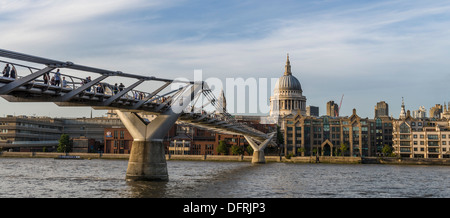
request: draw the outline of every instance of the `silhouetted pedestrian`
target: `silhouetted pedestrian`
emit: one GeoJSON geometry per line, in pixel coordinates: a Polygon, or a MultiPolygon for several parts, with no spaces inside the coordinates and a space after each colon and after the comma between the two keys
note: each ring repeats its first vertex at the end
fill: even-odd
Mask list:
{"type": "Polygon", "coordinates": [[[54,85],[59,86],[60,86],[61,78],[60,69],[57,69],[57,72],[55,74],[54,79],[55,77],[54,84],[54,85]]]}
{"type": "Polygon", "coordinates": [[[3,77],[9,77],[10,68],[8,63],[7,65],[6,63],[6,65],[3,71],[3,77]]]}
{"type": "Polygon", "coordinates": [[[14,79],[16,78],[17,72],[16,74],[16,70],[13,64],[12,67],[10,74],[10,77],[14,79]]]}
{"type": "Polygon", "coordinates": [[[119,89],[117,84],[116,82],[113,88],[114,95],[118,93],[119,89]]]}

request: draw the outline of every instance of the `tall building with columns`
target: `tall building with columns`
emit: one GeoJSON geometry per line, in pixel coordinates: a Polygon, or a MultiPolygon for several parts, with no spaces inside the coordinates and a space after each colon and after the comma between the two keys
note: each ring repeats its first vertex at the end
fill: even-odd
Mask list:
{"type": "Polygon", "coordinates": [[[274,95],[270,99],[270,116],[272,117],[283,116],[291,114],[297,114],[298,111],[302,115],[306,116],[306,98],[303,94],[300,82],[292,73],[290,64],[289,55],[287,55],[287,59],[283,76],[280,77],[277,82],[274,91],[274,95]]]}

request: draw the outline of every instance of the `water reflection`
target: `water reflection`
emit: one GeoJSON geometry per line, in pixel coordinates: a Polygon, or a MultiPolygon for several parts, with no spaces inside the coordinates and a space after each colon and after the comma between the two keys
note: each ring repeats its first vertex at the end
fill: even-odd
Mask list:
{"type": "Polygon", "coordinates": [[[331,197],[346,198],[369,197],[387,198],[394,197],[450,197],[450,166],[418,166],[372,165],[306,164],[272,163],[256,165],[246,162],[168,161],[169,182],[152,182],[144,181],[126,182],[125,177],[128,162],[123,160],[57,160],[41,158],[0,158],[0,197],[71,197],[106,198],[111,197],[134,198],[225,198],[286,198],[331,197]]]}
{"type": "Polygon", "coordinates": [[[168,181],[160,181],[156,182],[152,181],[128,181],[126,182],[129,187],[129,195],[123,197],[138,198],[162,198],[167,196],[168,181]]]}

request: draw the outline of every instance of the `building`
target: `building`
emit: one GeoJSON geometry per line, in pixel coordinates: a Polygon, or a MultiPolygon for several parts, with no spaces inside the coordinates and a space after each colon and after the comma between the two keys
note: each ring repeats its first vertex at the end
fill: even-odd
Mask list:
{"type": "Polygon", "coordinates": [[[38,117],[16,116],[8,115],[8,116],[0,118],[0,150],[22,151],[27,152],[34,151],[55,151],[58,144],[58,141],[63,131],[63,121],[59,119],[55,119],[47,117],[38,117]]]}
{"type": "Polygon", "coordinates": [[[430,111],[430,118],[434,118],[439,119],[441,118],[441,114],[443,113],[443,109],[442,105],[438,104],[434,105],[436,106],[431,107],[429,113],[430,111]]]}
{"type": "Polygon", "coordinates": [[[391,123],[388,117],[384,119],[380,118],[376,120],[358,117],[354,108],[353,113],[350,117],[336,117],[328,116],[314,117],[304,116],[297,114],[288,116],[283,120],[285,128],[284,135],[285,155],[291,153],[295,155],[309,156],[314,155],[335,156],[342,155],[340,148],[343,144],[349,149],[343,154],[347,156],[374,156],[382,152],[378,145],[388,143],[389,139],[388,135],[393,133],[388,130],[391,123]]]}
{"type": "Polygon", "coordinates": [[[388,105],[385,101],[381,101],[380,103],[379,101],[375,107],[375,110],[374,115],[375,113],[375,118],[382,117],[388,117],[389,115],[389,109],[388,105]]]}
{"type": "Polygon", "coordinates": [[[131,150],[133,139],[131,135],[125,127],[111,127],[109,128],[104,128],[104,150],[103,148],[104,153],[124,154],[128,154],[132,151],[131,150]]]}
{"type": "Polygon", "coordinates": [[[304,117],[306,114],[306,98],[303,93],[299,80],[293,75],[291,71],[291,67],[288,54],[283,76],[280,77],[277,82],[274,91],[274,95],[270,99],[270,117],[280,117],[294,113],[300,112],[304,117]]]}
{"type": "Polygon", "coordinates": [[[315,106],[307,106],[306,109],[306,116],[312,116],[319,117],[319,107],[315,106]]]}
{"type": "Polygon", "coordinates": [[[72,148],[72,152],[77,153],[86,153],[98,151],[97,152],[103,151],[103,145],[98,141],[92,138],[87,138],[83,136],[82,136],[78,138],[72,138],[72,143],[73,141],[72,148]]]}
{"type": "Polygon", "coordinates": [[[370,133],[371,135],[372,141],[374,144],[373,150],[376,152],[371,154],[376,154],[376,156],[384,155],[382,153],[382,151],[383,147],[387,145],[388,146],[392,148],[393,144],[393,140],[392,142],[393,137],[392,132],[393,134],[393,124],[392,126],[393,119],[392,117],[384,116],[379,116],[374,119],[374,121],[371,121],[371,125],[374,125],[375,129],[372,128],[370,133]]]}
{"type": "Polygon", "coordinates": [[[123,126],[120,120],[100,117],[98,118],[61,118],[17,116],[8,115],[0,118],[0,150],[43,152],[49,152],[56,151],[59,141],[62,134],[68,134],[71,139],[74,140],[76,150],[82,152],[99,152],[99,148],[103,149],[104,137],[104,128],[110,128],[113,126],[123,126]]]}
{"type": "Polygon", "coordinates": [[[404,119],[406,116],[406,111],[403,96],[402,99],[401,111],[399,115],[399,119],[404,119]]]}
{"type": "Polygon", "coordinates": [[[427,116],[426,114],[426,110],[424,106],[420,106],[418,110],[416,110],[412,111],[412,117],[415,118],[426,118],[427,116]]]}
{"type": "Polygon", "coordinates": [[[393,146],[394,152],[398,157],[419,158],[450,158],[450,120],[440,119],[442,120],[436,120],[435,118],[425,119],[421,119],[413,118],[408,111],[406,116],[404,118],[393,121],[393,146]]]}
{"type": "Polygon", "coordinates": [[[448,106],[444,104],[444,109],[441,115],[442,120],[443,119],[447,119],[450,120],[450,103],[449,101],[448,106]]]}
{"type": "Polygon", "coordinates": [[[327,116],[334,117],[339,117],[339,106],[333,101],[329,101],[326,106],[327,112],[327,116]]]}

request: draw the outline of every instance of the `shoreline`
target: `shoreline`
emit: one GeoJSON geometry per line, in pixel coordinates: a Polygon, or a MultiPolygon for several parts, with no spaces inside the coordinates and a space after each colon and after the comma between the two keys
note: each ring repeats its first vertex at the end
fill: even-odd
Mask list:
{"type": "MultiPolygon", "coordinates": [[[[450,159],[428,158],[408,158],[386,157],[362,157],[322,156],[318,156],[318,163],[315,156],[311,157],[292,157],[289,159],[283,156],[266,156],[265,158],[268,163],[272,162],[293,163],[313,163],[336,164],[385,164],[408,165],[437,165],[450,166],[450,159]]],[[[129,160],[129,154],[82,153],[64,153],[42,152],[0,152],[0,158],[57,158],[62,155],[78,156],[83,159],[114,159],[129,160]]],[[[247,162],[251,162],[253,156],[231,155],[166,155],[166,160],[199,161],[247,162]]]]}

